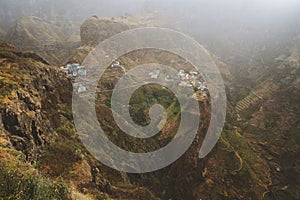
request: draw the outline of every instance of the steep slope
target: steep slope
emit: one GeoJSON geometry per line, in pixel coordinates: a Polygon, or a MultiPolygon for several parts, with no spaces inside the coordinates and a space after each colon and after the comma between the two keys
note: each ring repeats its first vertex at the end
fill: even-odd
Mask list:
{"type": "Polygon", "coordinates": [[[67,187],[60,183],[56,183],[52,180],[48,180],[39,174],[30,163],[34,163],[40,151],[42,146],[52,141],[55,134],[54,130],[56,125],[52,119],[56,118],[58,114],[55,108],[57,103],[65,101],[64,96],[66,95],[61,91],[54,91],[55,87],[70,87],[70,81],[66,78],[53,67],[47,66],[45,61],[36,55],[29,53],[24,53],[16,49],[12,46],[0,41],[0,99],[1,103],[0,110],[0,148],[1,154],[0,169],[1,177],[0,175],[1,187],[0,198],[18,199],[61,198],[70,199],[67,187]],[[58,82],[57,78],[61,79],[58,82]]]}
{"type": "Polygon", "coordinates": [[[77,33],[76,26],[72,27],[70,23],[60,27],[59,24],[53,24],[45,21],[36,17],[23,17],[17,20],[13,26],[7,33],[5,40],[15,45],[21,50],[32,51],[39,55],[52,64],[59,65],[64,64],[72,52],[72,49],[76,47],[77,40],[74,35],[77,33]]]}
{"type": "Polygon", "coordinates": [[[110,37],[116,34],[129,29],[129,28],[130,27],[122,22],[117,21],[113,19],[103,18],[98,18],[97,16],[93,16],[88,19],[84,21],[80,28],[81,44],[81,45],[69,59],[70,62],[77,62],[81,63],[91,50],[101,42],[110,37]]]}
{"type": "Polygon", "coordinates": [[[80,27],[81,45],[69,59],[70,62],[77,62],[81,63],[91,50],[96,46],[106,39],[114,35],[127,30],[138,27],[155,26],[159,26],[163,24],[159,17],[157,13],[149,13],[151,14],[146,14],[134,16],[129,15],[118,18],[98,18],[97,16],[93,16],[84,21],[80,27]]]}
{"type": "Polygon", "coordinates": [[[99,19],[98,17],[94,16],[85,21],[81,26],[80,31],[82,45],[91,46],[95,46],[97,45],[104,40],[116,34],[128,29],[129,28],[127,25],[120,22],[115,21],[111,19],[99,19]]]}
{"type": "MultiPolygon", "coordinates": [[[[259,153],[261,157],[268,163],[271,174],[272,182],[269,188],[270,192],[266,195],[265,199],[299,199],[300,196],[299,191],[300,185],[299,178],[300,162],[298,154],[300,150],[299,133],[300,128],[299,123],[300,111],[299,96],[300,58],[300,41],[297,36],[285,49],[278,57],[268,64],[269,68],[261,68],[257,67],[257,73],[261,74],[253,86],[253,89],[247,88],[252,93],[258,94],[260,98],[258,101],[252,101],[251,104],[245,104],[247,97],[237,104],[237,110],[240,114],[240,121],[238,125],[241,129],[242,134],[248,141],[255,152],[259,153]]],[[[243,81],[235,82],[239,88],[247,87],[243,81]]]]}
{"type": "Polygon", "coordinates": [[[96,198],[105,199],[111,196],[115,198],[140,199],[155,199],[147,189],[140,187],[133,187],[129,182],[126,174],[109,169],[98,162],[87,152],[77,137],[72,120],[71,106],[72,82],[70,78],[66,77],[65,73],[60,71],[55,66],[50,66],[37,55],[20,51],[12,46],[0,41],[0,102],[0,148],[1,154],[0,167],[1,181],[0,198],[21,199],[66,199],[75,198],[92,199],[96,198]]]}
{"type": "MultiPolygon", "coordinates": [[[[129,176],[131,181],[150,189],[155,194],[162,199],[262,199],[264,194],[268,192],[268,186],[271,181],[268,166],[249,146],[245,138],[241,137],[241,131],[232,125],[235,120],[234,110],[229,103],[227,122],[222,136],[215,149],[207,158],[200,160],[198,157],[198,152],[209,123],[210,113],[210,101],[207,99],[199,103],[202,117],[202,121],[196,137],[193,144],[190,148],[181,158],[171,165],[159,171],[145,174],[133,175],[129,176]]],[[[183,68],[190,69],[190,65],[185,63],[182,59],[175,55],[165,52],[160,52],[148,50],[139,50],[123,56],[119,59],[126,71],[133,67],[147,63],[161,63],[179,69],[183,68]]],[[[168,133],[167,135],[158,139],[158,146],[165,144],[171,139],[172,133],[176,132],[177,121],[170,120],[168,123],[167,129],[163,129],[162,134],[168,133]]],[[[129,148],[125,145],[133,142],[126,139],[115,125],[110,125],[108,131],[113,129],[113,141],[123,148],[129,148]]],[[[226,70],[226,65],[214,57],[221,70],[226,81],[230,81],[231,77],[226,70]]],[[[100,120],[104,125],[110,124],[113,120],[110,113],[101,114],[99,109],[100,120]],[[108,119],[102,119],[105,115],[108,119]]],[[[132,147],[144,152],[145,148],[152,148],[156,141],[147,141],[142,147],[133,145],[132,147]]],[[[138,99],[144,99],[147,103],[151,98],[151,89],[148,97],[146,92],[142,93],[138,99]]],[[[109,92],[99,95],[103,105],[111,94],[109,92]]],[[[113,77],[109,79],[114,85],[116,77],[113,77]]],[[[107,77],[113,72],[107,71],[107,77]]],[[[143,102],[142,106],[146,105],[143,102]]]]}
{"type": "MultiPolygon", "coordinates": [[[[207,199],[230,199],[235,198],[244,199],[250,196],[253,199],[261,199],[266,190],[269,181],[266,166],[249,147],[247,143],[231,125],[233,113],[230,107],[226,127],[223,135],[217,146],[209,156],[202,160],[198,159],[198,152],[209,121],[209,100],[200,103],[203,119],[197,136],[191,148],[177,161],[170,166],[156,172],[136,175],[119,172],[106,167],[94,159],[84,148],[78,138],[72,121],[71,102],[71,80],[56,68],[48,65],[43,60],[34,54],[24,53],[5,43],[1,42],[1,69],[0,73],[1,89],[1,121],[0,125],[1,135],[1,172],[5,178],[12,172],[20,175],[14,175],[11,181],[17,183],[25,175],[44,184],[44,176],[50,178],[41,190],[49,196],[45,197],[40,197],[41,191],[32,192],[26,189],[25,194],[37,199],[50,199],[58,195],[65,198],[102,199],[110,197],[118,199],[207,199]],[[58,193],[51,193],[50,187],[55,187],[58,193]],[[13,167],[18,166],[22,170],[22,174],[19,170],[13,167]]],[[[113,123],[111,113],[105,104],[99,104],[96,109],[101,113],[98,117],[102,125],[107,126],[107,131],[119,147],[144,151],[167,144],[172,134],[154,141],[135,146],[123,136],[122,132],[113,123]]],[[[157,58],[166,57],[166,63],[171,65],[169,58],[180,59],[173,55],[161,54],[156,55],[152,53],[143,52],[144,60],[139,59],[140,51],[120,58],[124,64],[129,63],[128,67],[135,66],[141,62],[155,62],[157,58]]],[[[5,191],[0,194],[8,194],[14,198],[20,191],[16,185],[13,191],[5,191]]],[[[177,122],[171,120],[165,132],[176,130],[177,122]]],[[[28,185],[28,178],[22,182],[22,188],[28,185]]],[[[6,179],[0,179],[3,183],[7,183],[6,179]]]]}
{"type": "MultiPolygon", "coordinates": [[[[199,103],[203,116],[197,136],[191,148],[177,161],[164,169],[151,173],[137,175],[133,174],[127,174],[113,170],[96,161],[85,149],[78,138],[72,121],[71,98],[72,90],[71,81],[65,74],[50,66],[42,59],[34,54],[21,52],[11,46],[1,42],[0,50],[2,55],[0,78],[3,107],[1,106],[1,143],[6,152],[12,150],[24,156],[21,163],[56,181],[63,180],[69,193],[73,193],[73,198],[77,199],[81,197],[85,199],[92,198],[104,199],[110,197],[118,199],[262,199],[270,189],[271,180],[269,170],[269,165],[256,149],[248,144],[249,140],[245,133],[242,122],[235,123],[237,117],[230,101],[228,105],[227,122],[221,138],[214,150],[203,160],[198,159],[198,152],[209,123],[210,111],[210,103],[209,99],[199,103]]],[[[112,114],[109,110],[109,94],[100,94],[100,104],[96,107],[100,124],[106,126],[106,130],[116,144],[123,148],[138,151],[148,151],[165,145],[172,137],[178,124],[176,120],[171,120],[168,126],[163,131],[163,137],[134,146],[126,136],[113,122],[112,114]]],[[[97,43],[112,35],[132,27],[116,20],[99,19],[92,17],[83,24],[81,29],[82,45],[70,60],[74,62],[81,62],[97,43]]],[[[153,63],[164,60],[163,64],[179,67],[190,67],[182,64],[186,62],[174,55],[141,51],[137,51],[123,57],[119,60],[126,69],[145,63],[153,63]]],[[[215,56],[213,56],[227,84],[233,79],[226,67],[226,65],[215,56]]],[[[231,87],[227,95],[231,98],[238,95],[232,93],[231,87]]],[[[110,77],[109,81],[114,83],[117,81],[117,77],[110,77]]],[[[142,93],[142,100],[152,98],[142,93]]],[[[169,109],[175,109],[175,105],[171,105],[169,109]]],[[[3,159],[3,164],[7,164],[7,159],[3,159]]],[[[154,92],[151,87],[148,92],[154,92]]],[[[124,21],[131,21],[127,17],[124,21]]],[[[113,86],[109,82],[105,85],[113,86]]],[[[6,158],[15,157],[11,155],[6,158]]]]}
{"type": "MultiPolygon", "coordinates": [[[[271,181],[268,166],[250,147],[245,139],[240,135],[242,131],[233,126],[235,119],[234,109],[229,105],[228,115],[226,127],[222,137],[214,151],[204,160],[198,160],[198,152],[201,146],[201,143],[209,122],[209,101],[204,101],[200,106],[203,111],[203,122],[193,145],[179,160],[170,166],[156,172],[137,175],[129,175],[130,181],[147,188],[152,191],[155,195],[163,199],[245,199],[249,198],[254,199],[262,199],[264,195],[268,192],[268,186],[271,181]]],[[[189,68],[181,58],[164,52],[160,53],[156,53],[151,51],[137,51],[118,58],[126,70],[145,63],[162,63],[166,65],[183,68],[189,68]]],[[[112,140],[117,144],[123,148],[132,150],[132,148],[142,151],[148,150],[165,143],[171,139],[170,136],[164,137],[165,141],[148,141],[141,147],[138,145],[129,147],[125,144],[131,144],[133,141],[128,141],[114,124],[110,124],[113,120],[110,112],[103,112],[107,107],[101,107],[102,112],[99,112],[99,121],[110,127],[107,131],[113,135],[112,140]]],[[[219,60],[216,56],[211,55],[219,67],[224,79],[227,84],[233,79],[225,64],[219,60]]],[[[81,62],[90,50],[92,50],[93,46],[81,46],[82,52],[73,57],[73,62],[81,62]]],[[[169,121],[169,129],[165,132],[176,131],[176,122],[169,121]]],[[[106,104],[107,100],[109,100],[110,94],[101,94],[99,98],[103,100],[102,104],[106,104]]],[[[96,45],[96,40],[91,37],[90,45],[96,45]]],[[[112,83],[116,82],[117,76],[109,79],[112,83]]],[[[227,96],[232,97],[231,92],[227,96]]],[[[95,33],[92,29],[90,33],[95,33]]],[[[146,98],[151,99],[151,97],[146,96],[146,98]]],[[[93,21],[98,19],[94,17],[93,21]]],[[[109,74],[113,72],[106,72],[109,74]]],[[[104,38],[101,37],[100,41],[104,38]]]]}

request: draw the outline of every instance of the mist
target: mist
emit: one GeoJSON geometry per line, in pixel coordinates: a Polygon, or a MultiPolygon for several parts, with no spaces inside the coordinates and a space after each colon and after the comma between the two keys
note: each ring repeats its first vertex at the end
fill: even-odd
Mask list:
{"type": "Polygon", "coordinates": [[[230,57],[239,55],[242,59],[248,59],[255,54],[261,54],[260,49],[264,51],[266,59],[274,57],[277,53],[276,49],[281,49],[285,46],[289,39],[294,37],[300,32],[300,14],[298,11],[300,7],[300,2],[296,0],[216,0],[209,1],[205,0],[109,0],[88,0],[84,1],[76,0],[26,0],[22,1],[14,0],[8,1],[4,0],[0,0],[0,29],[8,30],[15,20],[22,16],[34,15],[48,21],[70,20],[81,23],[90,16],[95,15],[99,17],[118,17],[130,14],[134,15],[152,12],[158,12],[164,15],[168,23],[179,25],[184,32],[189,34],[206,46],[212,51],[225,59],[230,57]],[[266,52],[270,48],[272,52],[266,52]]]}
{"type": "Polygon", "coordinates": [[[148,1],[147,4],[152,10],[156,7],[167,14],[170,21],[180,23],[184,30],[199,40],[202,44],[207,45],[209,49],[225,59],[233,56],[237,56],[246,62],[259,54],[264,54],[265,60],[272,59],[291,41],[288,41],[300,32],[300,13],[298,12],[300,7],[300,2],[296,0],[265,0],[261,1],[257,0],[233,0],[225,1],[221,0],[207,1],[203,1],[191,0],[187,1],[177,0],[174,1],[166,0],[163,5],[159,5],[159,1],[148,1]]]}

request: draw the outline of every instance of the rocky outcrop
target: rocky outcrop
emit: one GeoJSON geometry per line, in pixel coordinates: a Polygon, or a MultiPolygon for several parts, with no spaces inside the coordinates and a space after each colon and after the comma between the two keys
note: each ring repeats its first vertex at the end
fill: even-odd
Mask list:
{"type": "Polygon", "coordinates": [[[29,160],[33,159],[41,146],[51,141],[55,128],[60,124],[52,120],[58,117],[56,109],[56,105],[66,100],[66,94],[62,94],[62,90],[55,90],[55,88],[63,88],[72,89],[70,80],[64,76],[64,74],[53,67],[47,65],[37,56],[20,52],[13,47],[1,42],[0,48],[1,52],[1,92],[0,98],[1,100],[0,117],[2,122],[0,125],[5,132],[9,133],[8,135],[13,146],[18,150],[23,151],[29,160]]]}
{"type": "Polygon", "coordinates": [[[23,17],[16,21],[14,25],[7,33],[5,40],[19,48],[20,50],[31,51],[41,56],[50,63],[54,65],[59,65],[64,64],[72,51],[73,48],[76,48],[76,41],[72,40],[70,41],[66,40],[76,33],[70,33],[66,34],[62,28],[50,23],[40,19],[36,17],[23,17]]]}
{"type": "Polygon", "coordinates": [[[95,16],[93,16],[85,21],[81,26],[80,31],[81,40],[82,46],[96,46],[101,42],[108,38],[121,32],[129,29],[129,26],[121,22],[118,22],[112,19],[102,19],[95,16]]]}
{"type": "Polygon", "coordinates": [[[74,54],[69,58],[69,62],[82,63],[84,59],[92,49],[106,39],[119,33],[133,28],[152,26],[151,27],[158,26],[156,27],[162,26],[166,26],[165,22],[162,22],[158,13],[149,13],[147,14],[139,15],[135,16],[131,15],[123,16],[119,18],[98,18],[97,16],[93,16],[89,18],[83,22],[80,28],[81,46],[75,50],[74,54]]]}
{"type": "Polygon", "coordinates": [[[129,25],[119,20],[108,18],[98,18],[97,16],[93,16],[88,19],[84,21],[80,28],[81,46],[75,50],[75,52],[69,57],[68,61],[72,63],[82,63],[85,58],[93,49],[96,46],[106,39],[107,39],[112,36],[129,29],[130,27],[129,25]]]}

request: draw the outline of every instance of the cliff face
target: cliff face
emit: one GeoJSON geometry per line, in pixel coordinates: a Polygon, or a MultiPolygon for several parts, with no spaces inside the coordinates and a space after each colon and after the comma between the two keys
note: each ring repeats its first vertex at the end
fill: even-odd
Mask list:
{"type": "Polygon", "coordinates": [[[29,197],[34,198],[58,198],[59,195],[68,200],[67,188],[51,180],[46,181],[31,164],[35,163],[44,146],[52,142],[55,137],[55,129],[59,126],[57,105],[61,103],[66,103],[70,97],[65,91],[72,89],[70,80],[66,77],[54,67],[48,65],[43,59],[36,55],[31,53],[25,53],[12,46],[0,41],[0,140],[0,146],[1,158],[0,165],[1,183],[0,198],[20,198],[24,199],[29,197]],[[51,189],[62,191],[55,194],[51,189]],[[59,88],[66,88],[66,90],[56,90],[57,86],[59,88]],[[23,179],[25,175],[28,179],[23,179]],[[39,184],[40,189],[36,189],[39,184]]]}
{"type": "Polygon", "coordinates": [[[6,35],[5,40],[12,44],[13,44],[21,50],[31,51],[41,56],[50,63],[54,65],[60,65],[65,63],[67,58],[71,55],[72,49],[76,47],[76,39],[74,35],[78,32],[72,29],[74,28],[63,27],[59,27],[58,25],[47,22],[36,17],[23,17],[16,21],[13,27],[8,31],[6,35]]]}
{"type": "Polygon", "coordinates": [[[1,50],[0,58],[1,72],[1,122],[0,126],[9,138],[11,143],[18,150],[23,151],[29,160],[34,159],[39,147],[49,142],[53,137],[55,128],[59,126],[57,107],[58,103],[65,102],[71,97],[62,91],[71,90],[71,82],[63,74],[53,67],[47,66],[43,60],[34,54],[22,53],[13,47],[1,42],[0,50],[1,50]],[[66,88],[66,90],[57,90],[54,88],[66,88]]]}

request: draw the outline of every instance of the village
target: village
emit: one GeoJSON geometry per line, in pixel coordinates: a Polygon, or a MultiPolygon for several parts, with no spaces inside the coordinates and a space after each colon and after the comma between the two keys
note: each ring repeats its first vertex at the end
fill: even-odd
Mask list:
{"type": "MultiPolygon", "coordinates": [[[[187,87],[193,88],[195,92],[192,98],[197,100],[202,101],[207,98],[208,94],[208,90],[207,85],[203,77],[203,75],[196,71],[190,71],[188,72],[183,69],[180,69],[177,74],[173,74],[171,75],[163,72],[158,68],[146,74],[141,75],[147,79],[158,79],[167,82],[171,82],[176,85],[183,88],[189,88],[187,87]]],[[[78,63],[67,64],[67,65],[59,68],[67,74],[75,78],[80,77],[85,78],[87,74],[86,66],[82,66],[78,63]]],[[[88,92],[86,85],[86,82],[82,81],[73,85],[77,93],[84,93],[88,92]]],[[[113,60],[110,66],[111,69],[116,68],[121,68],[126,75],[126,71],[125,69],[118,60],[114,59],[113,60]]],[[[96,91],[99,93],[102,91],[96,91]]]]}
{"type": "Polygon", "coordinates": [[[170,75],[162,72],[159,68],[149,73],[149,77],[152,79],[161,79],[167,82],[172,82],[180,87],[185,88],[189,87],[194,89],[194,93],[192,97],[193,98],[199,101],[202,101],[208,98],[208,90],[207,85],[203,77],[203,75],[196,71],[192,71],[186,72],[185,70],[181,69],[179,70],[177,74],[170,75]]]}
{"type": "Polygon", "coordinates": [[[204,92],[207,91],[207,86],[203,78],[202,79],[202,75],[195,71],[186,72],[186,71],[182,69],[178,71],[178,74],[172,76],[172,75],[165,74],[159,69],[157,69],[149,73],[149,77],[152,79],[157,79],[161,76],[163,76],[165,82],[173,82],[179,86],[182,87],[193,87],[196,91],[200,91],[204,92]]]}

